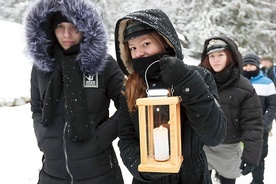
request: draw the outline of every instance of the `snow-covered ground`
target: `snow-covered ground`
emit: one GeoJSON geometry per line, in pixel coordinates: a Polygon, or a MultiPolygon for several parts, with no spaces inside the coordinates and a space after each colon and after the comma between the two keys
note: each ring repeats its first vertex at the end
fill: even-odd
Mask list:
{"type": "MultiPolygon", "coordinates": [[[[0,166],[1,176],[0,181],[4,184],[32,184],[37,183],[39,170],[41,167],[41,153],[37,146],[36,139],[33,131],[30,107],[29,103],[24,105],[11,107],[7,106],[0,106],[0,124],[1,128],[0,132],[0,143],[1,147],[0,156],[0,166]]],[[[1,28],[6,28],[4,29],[0,29],[1,41],[0,48],[1,52],[0,73],[0,103],[1,99],[5,101],[22,96],[25,97],[29,97],[29,80],[31,65],[29,60],[24,56],[23,51],[21,26],[17,24],[8,22],[0,21],[1,28]]],[[[265,184],[275,184],[273,172],[276,157],[275,159],[276,147],[276,126],[274,122],[273,136],[269,138],[269,151],[268,156],[266,159],[265,184]]],[[[126,184],[130,184],[132,177],[121,161],[116,139],[113,143],[120,163],[124,178],[126,184]]],[[[237,184],[249,184],[251,180],[251,174],[237,178],[237,184]]],[[[185,63],[194,64],[197,62],[187,57],[186,57],[185,63]]],[[[111,105],[111,112],[114,112],[114,107],[111,105]]],[[[110,50],[111,54],[114,56],[114,50],[110,50]]]]}

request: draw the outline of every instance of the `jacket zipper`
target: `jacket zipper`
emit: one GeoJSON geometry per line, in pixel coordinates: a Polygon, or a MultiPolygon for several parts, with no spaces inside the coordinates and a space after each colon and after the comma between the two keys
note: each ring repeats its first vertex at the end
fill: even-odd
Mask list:
{"type": "Polygon", "coordinates": [[[73,184],[74,183],[74,179],[72,173],[71,173],[68,165],[68,161],[67,148],[66,134],[67,126],[68,122],[66,121],[63,131],[63,142],[64,148],[65,164],[66,170],[69,175],[71,179],[71,182],[69,183],[73,184]]]}

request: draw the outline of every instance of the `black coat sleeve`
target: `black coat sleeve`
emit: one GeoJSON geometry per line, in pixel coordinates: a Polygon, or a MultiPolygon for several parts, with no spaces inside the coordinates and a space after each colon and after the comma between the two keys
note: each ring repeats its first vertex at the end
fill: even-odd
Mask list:
{"type": "Polygon", "coordinates": [[[226,133],[226,119],[221,109],[220,109],[218,101],[216,97],[218,96],[214,79],[210,72],[205,69],[194,66],[187,65],[182,61],[175,57],[167,56],[163,56],[160,60],[160,65],[161,75],[164,82],[170,86],[174,86],[175,93],[174,95],[182,97],[182,106],[185,108],[187,116],[192,128],[197,135],[203,143],[209,146],[215,146],[219,144],[224,140],[226,133]]]}
{"type": "MultiPolygon", "coordinates": [[[[243,147],[243,151],[241,159],[245,162],[251,164],[258,165],[262,152],[263,139],[262,141],[263,134],[263,125],[262,121],[263,117],[261,104],[257,95],[251,83],[250,86],[253,90],[247,92],[247,96],[240,105],[240,125],[242,137],[243,147]]],[[[248,80],[245,82],[249,82],[248,80]]]]}
{"type": "Polygon", "coordinates": [[[227,127],[226,119],[223,112],[220,107],[218,99],[218,94],[215,82],[210,72],[200,67],[190,66],[189,76],[184,76],[182,80],[175,86],[175,94],[182,97],[182,105],[186,109],[186,113],[189,121],[196,135],[200,137],[201,141],[205,144],[209,146],[215,146],[223,142],[224,138],[225,139],[227,127]]]}
{"type": "Polygon", "coordinates": [[[44,129],[44,128],[41,122],[42,120],[42,112],[41,103],[42,105],[41,93],[39,89],[38,76],[38,72],[36,68],[36,67],[33,66],[31,74],[31,102],[30,100],[32,115],[34,131],[37,139],[38,144],[40,140],[41,140],[44,129]]]}
{"type": "MultiPolygon", "coordinates": [[[[121,90],[123,83],[124,76],[119,67],[118,66],[117,62],[110,56],[107,63],[105,73],[106,78],[105,83],[107,90],[107,94],[108,98],[113,100],[115,108],[118,109],[119,107],[119,103],[121,90]]],[[[97,138],[99,146],[103,149],[104,149],[109,145],[111,144],[113,140],[117,138],[118,134],[117,129],[118,131],[118,127],[119,119],[118,121],[120,111],[116,110],[114,114],[97,128],[97,138]]]]}
{"type": "Polygon", "coordinates": [[[120,112],[121,110],[120,117],[120,123],[118,128],[119,136],[119,140],[118,144],[120,151],[120,155],[124,164],[135,178],[142,180],[142,179],[138,171],[138,166],[140,163],[140,155],[139,142],[139,138],[135,129],[135,127],[131,120],[126,101],[124,96],[122,95],[121,94],[120,103],[120,112]]]}

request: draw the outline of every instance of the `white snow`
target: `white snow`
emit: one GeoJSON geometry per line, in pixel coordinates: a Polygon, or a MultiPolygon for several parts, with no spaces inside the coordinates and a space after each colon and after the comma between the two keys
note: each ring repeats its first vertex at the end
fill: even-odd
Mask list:
{"type": "Polygon", "coordinates": [[[29,80],[31,64],[30,60],[28,60],[24,53],[24,43],[22,27],[20,24],[0,20],[1,29],[0,30],[1,42],[0,46],[1,56],[0,79],[1,88],[0,93],[0,98],[14,97],[25,96],[29,96],[29,80]]]}
{"type": "MultiPolygon", "coordinates": [[[[25,105],[11,107],[5,106],[0,107],[0,115],[1,129],[0,138],[1,142],[0,161],[1,183],[10,184],[32,184],[37,183],[38,179],[39,170],[41,167],[41,158],[42,154],[38,148],[33,130],[30,107],[29,103],[25,105]]],[[[0,92],[0,98],[6,99],[24,96],[29,97],[29,92],[30,88],[29,81],[31,65],[29,60],[23,54],[22,34],[21,26],[15,23],[0,21],[1,26],[0,33],[2,42],[0,46],[1,53],[0,82],[1,87],[0,92]]],[[[269,151],[267,159],[266,157],[265,184],[275,184],[273,172],[274,166],[276,160],[275,156],[276,150],[276,128],[273,128],[273,137],[269,137],[269,151]]],[[[131,175],[121,161],[116,139],[113,143],[120,163],[124,178],[126,184],[130,184],[132,179],[131,175]]],[[[251,174],[237,178],[237,184],[249,184],[251,180],[251,174]]],[[[114,112],[114,107],[111,105],[111,112],[114,112]]],[[[274,121],[274,127],[276,126],[274,121]]]]}

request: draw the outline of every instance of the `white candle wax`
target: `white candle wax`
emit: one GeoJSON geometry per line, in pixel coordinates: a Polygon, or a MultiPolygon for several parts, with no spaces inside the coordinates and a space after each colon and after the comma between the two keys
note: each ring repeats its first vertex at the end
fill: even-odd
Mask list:
{"type": "Polygon", "coordinates": [[[168,129],[165,127],[159,126],[161,127],[155,128],[153,130],[154,148],[154,150],[155,160],[160,161],[164,161],[169,159],[169,150],[168,133],[168,129]]]}

